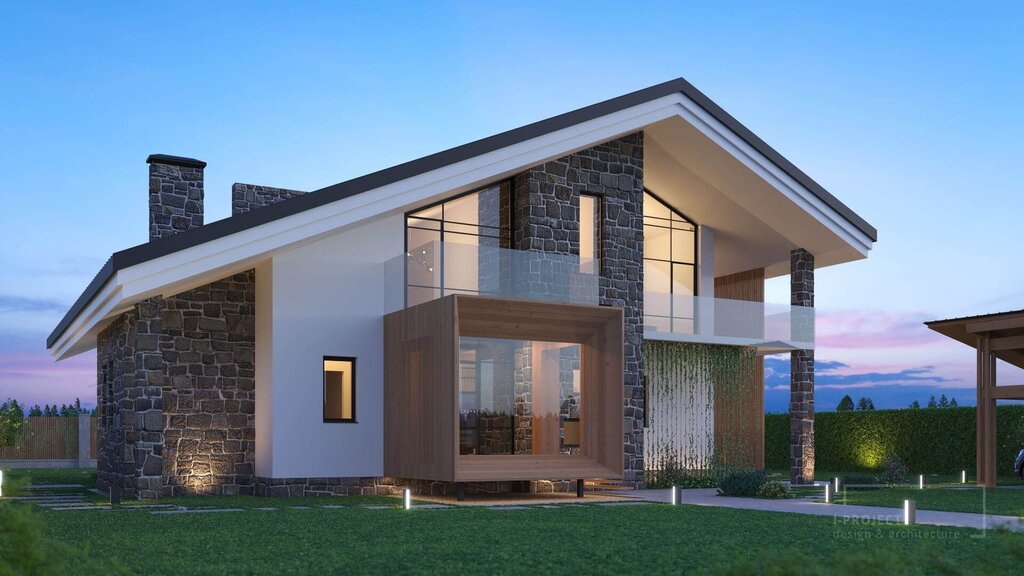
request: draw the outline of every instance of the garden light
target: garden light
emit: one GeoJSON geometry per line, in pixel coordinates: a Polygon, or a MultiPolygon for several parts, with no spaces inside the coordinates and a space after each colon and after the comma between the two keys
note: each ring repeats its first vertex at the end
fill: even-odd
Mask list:
{"type": "Polygon", "coordinates": [[[825,503],[832,503],[832,485],[829,483],[825,483],[825,503]]]}
{"type": "Polygon", "coordinates": [[[2,492],[3,476],[3,472],[4,471],[0,470],[0,496],[1,498],[3,494],[2,492]]]}
{"type": "Polygon", "coordinates": [[[923,475],[919,475],[919,489],[924,489],[924,475],[922,474],[923,475]]]}
{"type": "Polygon", "coordinates": [[[412,506],[411,501],[411,488],[405,488],[403,494],[403,506],[405,510],[409,510],[412,506]]]}
{"type": "Polygon", "coordinates": [[[833,480],[833,493],[837,495],[840,490],[840,481],[839,477],[834,477],[833,480]]]}
{"type": "Polygon", "coordinates": [[[963,470],[961,476],[961,482],[962,484],[966,484],[967,482],[966,470],[963,470]]]}
{"type": "Polygon", "coordinates": [[[904,515],[903,522],[906,525],[916,524],[916,504],[914,500],[908,499],[904,501],[903,511],[904,515]]]}
{"type": "Polygon", "coordinates": [[[679,497],[680,493],[679,491],[679,487],[675,486],[671,486],[671,505],[675,506],[679,504],[679,497]]]}

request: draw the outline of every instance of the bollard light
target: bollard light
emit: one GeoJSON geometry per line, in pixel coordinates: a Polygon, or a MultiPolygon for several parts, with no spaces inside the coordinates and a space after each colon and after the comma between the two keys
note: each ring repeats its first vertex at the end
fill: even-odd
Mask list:
{"type": "Polygon", "coordinates": [[[919,475],[919,489],[924,489],[924,475],[922,474],[923,475],[919,475]]]}
{"type": "Polygon", "coordinates": [[[0,470],[0,497],[4,496],[3,495],[2,489],[3,481],[3,472],[4,471],[0,470]]]}
{"type": "Polygon", "coordinates": [[[916,524],[916,501],[908,499],[904,501],[904,505],[903,510],[904,514],[903,523],[906,525],[916,524]]]}
{"type": "Polygon", "coordinates": [[[412,506],[411,501],[411,488],[405,488],[403,494],[403,505],[405,510],[409,510],[412,506]]]}
{"type": "Polygon", "coordinates": [[[679,502],[679,488],[676,486],[671,486],[671,505],[676,506],[679,502]]]}
{"type": "Polygon", "coordinates": [[[834,477],[833,480],[833,494],[838,494],[840,490],[840,481],[839,477],[834,477]]]}
{"type": "Polygon", "coordinates": [[[825,503],[832,503],[832,485],[829,483],[825,483],[825,503]]]}
{"type": "Polygon", "coordinates": [[[961,476],[961,482],[962,484],[966,484],[967,483],[967,479],[966,470],[963,470],[961,476]]]}

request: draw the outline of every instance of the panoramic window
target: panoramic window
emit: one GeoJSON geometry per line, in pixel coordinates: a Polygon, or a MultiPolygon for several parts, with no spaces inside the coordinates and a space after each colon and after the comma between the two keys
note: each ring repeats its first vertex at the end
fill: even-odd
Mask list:
{"type": "Polygon", "coordinates": [[[694,223],[650,192],[645,190],[643,208],[644,254],[645,325],[667,332],[693,332],[693,297],[696,293],[696,227],[694,223]]]}
{"type": "Polygon", "coordinates": [[[580,240],[580,272],[590,274],[599,274],[600,267],[600,197],[588,194],[580,194],[579,226],[580,240]]]}
{"type": "Polygon", "coordinates": [[[459,368],[459,401],[460,455],[563,454],[582,454],[581,437],[582,390],[581,385],[581,348],[579,344],[538,341],[462,337],[460,341],[459,368]]]}
{"type": "Polygon", "coordinates": [[[406,214],[406,255],[407,305],[411,306],[453,293],[481,294],[480,278],[487,276],[489,266],[496,266],[497,250],[510,246],[510,184],[506,181],[483,189],[459,196],[406,214]]]}
{"type": "Polygon", "coordinates": [[[356,384],[355,375],[355,358],[347,357],[324,357],[323,362],[323,422],[355,422],[355,388],[356,384]]]}

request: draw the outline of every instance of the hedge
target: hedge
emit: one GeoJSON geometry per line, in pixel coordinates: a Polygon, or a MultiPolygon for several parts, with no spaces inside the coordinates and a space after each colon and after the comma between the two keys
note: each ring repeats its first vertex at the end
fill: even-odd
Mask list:
{"type": "MultiPolygon", "coordinates": [[[[974,472],[976,427],[974,407],[860,411],[823,412],[815,414],[815,467],[820,470],[835,471],[873,471],[881,469],[888,454],[896,453],[914,473],[956,474],[965,469],[970,473],[974,472]]],[[[1024,446],[1024,405],[997,406],[996,441],[997,476],[1012,475],[1012,465],[1017,454],[1024,446]]],[[[789,469],[789,414],[767,414],[765,418],[765,460],[767,469],[789,469]]]]}

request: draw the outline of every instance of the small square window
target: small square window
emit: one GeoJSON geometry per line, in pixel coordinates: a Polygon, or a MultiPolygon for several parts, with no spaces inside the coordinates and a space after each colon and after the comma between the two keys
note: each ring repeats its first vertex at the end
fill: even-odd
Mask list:
{"type": "Polygon", "coordinates": [[[324,377],[323,382],[323,418],[324,422],[356,422],[355,415],[355,389],[356,385],[355,370],[356,359],[349,357],[324,357],[323,364],[324,377]]]}

